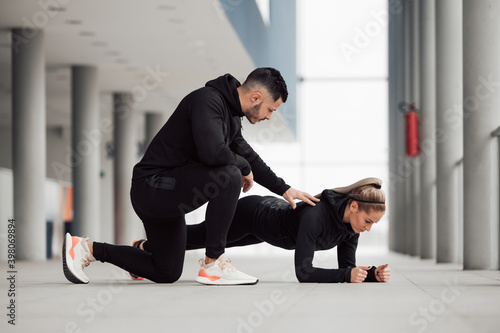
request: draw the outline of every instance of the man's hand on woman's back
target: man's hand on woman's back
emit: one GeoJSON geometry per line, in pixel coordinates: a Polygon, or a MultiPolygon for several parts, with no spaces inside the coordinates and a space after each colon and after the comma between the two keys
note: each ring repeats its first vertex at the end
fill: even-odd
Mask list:
{"type": "Polygon", "coordinates": [[[309,194],[305,192],[300,191],[293,188],[289,188],[283,195],[283,198],[289,202],[292,206],[293,210],[294,209],[296,208],[296,204],[293,199],[298,199],[303,201],[307,203],[312,206],[316,206],[314,202],[319,202],[320,200],[309,194]]]}

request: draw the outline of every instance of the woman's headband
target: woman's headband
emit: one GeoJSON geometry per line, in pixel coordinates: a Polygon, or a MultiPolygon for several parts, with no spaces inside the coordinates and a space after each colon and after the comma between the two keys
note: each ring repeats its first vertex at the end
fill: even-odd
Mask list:
{"type": "MultiPolygon", "coordinates": [[[[365,203],[376,204],[384,204],[385,206],[385,202],[379,201],[374,201],[358,199],[353,197],[349,196],[352,200],[365,203]]],[[[377,189],[381,189],[381,185],[377,184],[369,184],[371,185],[375,188],[377,189]]]]}

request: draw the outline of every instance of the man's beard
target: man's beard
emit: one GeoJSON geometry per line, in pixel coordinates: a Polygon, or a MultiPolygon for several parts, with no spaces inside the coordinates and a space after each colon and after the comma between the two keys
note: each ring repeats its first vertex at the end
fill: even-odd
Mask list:
{"type": "Polygon", "coordinates": [[[262,119],[259,119],[259,114],[262,104],[262,102],[247,110],[246,116],[249,121],[253,124],[254,124],[262,119]]]}

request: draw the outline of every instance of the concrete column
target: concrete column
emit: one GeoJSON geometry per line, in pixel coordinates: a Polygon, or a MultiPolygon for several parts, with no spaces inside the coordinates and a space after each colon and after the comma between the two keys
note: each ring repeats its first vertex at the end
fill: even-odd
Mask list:
{"type": "Polygon", "coordinates": [[[100,128],[102,132],[102,143],[100,147],[100,194],[101,198],[100,211],[100,219],[101,223],[100,230],[101,235],[99,239],[104,242],[115,243],[115,227],[114,182],[114,152],[113,141],[114,133],[113,110],[112,94],[100,95],[100,128]],[[104,99],[106,103],[102,105],[104,99]]]}
{"type": "Polygon", "coordinates": [[[97,76],[97,68],[88,66],[72,66],[72,138],[71,142],[72,148],[72,172],[74,203],[74,218],[71,231],[76,235],[88,235],[93,239],[100,240],[100,186],[99,182],[100,166],[100,147],[102,134],[99,129],[99,96],[97,76]]]}
{"type": "Polygon", "coordinates": [[[421,108],[420,116],[420,173],[421,205],[420,254],[421,258],[426,259],[435,258],[436,241],[435,237],[436,223],[436,138],[435,134],[436,126],[436,102],[435,87],[436,89],[435,64],[435,0],[420,0],[420,7],[420,102],[421,108]]]}
{"type": "Polygon", "coordinates": [[[436,130],[437,139],[436,146],[437,151],[436,160],[437,188],[436,187],[437,217],[436,241],[437,245],[436,261],[440,263],[459,262],[459,247],[462,242],[459,238],[459,230],[462,226],[460,211],[464,204],[458,200],[460,185],[457,181],[457,175],[459,171],[456,164],[463,157],[462,103],[463,97],[462,76],[462,2],[453,0],[438,0],[436,4],[436,130]]]}
{"type": "Polygon", "coordinates": [[[499,248],[498,215],[498,184],[497,180],[499,170],[496,140],[490,135],[500,124],[500,41],[497,36],[500,29],[500,21],[497,16],[500,9],[500,0],[485,0],[481,1],[463,0],[463,45],[464,101],[463,110],[464,132],[464,238],[464,269],[495,269],[499,268],[498,257],[499,248]]]}
{"type": "Polygon", "coordinates": [[[146,118],[146,147],[150,144],[152,140],[163,126],[165,123],[165,118],[163,114],[149,112],[145,114],[146,118]]]}
{"type": "MultiPolygon", "coordinates": [[[[297,5],[296,0],[270,0],[270,19],[271,23],[267,30],[267,51],[265,64],[258,64],[258,66],[271,66],[279,69],[286,82],[289,94],[287,101],[280,107],[280,111],[288,123],[293,132],[297,135],[297,87],[298,83],[297,70],[297,19],[297,5]]],[[[263,53],[262,47],[258,47],[258,53],[263,53]]]]}
{"type": "Polygon", "coordinates": [[[401,162],[405,160],[404,114],[400,111],[399,104],[405,101],[405,34],[404,29],[405,21],[403,7],[403,3],[398,0],[389,0],[389,88],[389,185],[388,198],[389,202],[388,206],[389,212],[389,250],[399,252],[405,252],[406,235],[405,184],[404,172],[401,162]]]}
{"type": "MultiPolygon", "coordinates": [[[[408,157],[406,161],[407,167],[409,171],[406,180],[406,195],[407,225],[407,243],[406,253],[415,256],[420,254],[420,161],[419,157],[408,157]]],[[[418,109],[420,106],[420,94],[419,90],[420,86],[419,69],[419,13],[418,2],[411,0],[407,0],[405,8],[406,15],[407,41],[407,51],[408,49],[407,59],[408,63],[407,68],[409,75],[407,79],[407,101],[414,104],[418,109]]]]}
{"type": "Polygon", "coordinates": [[[115,149],[114,160],[114,186],[115,208],[115,240],[117,244],[128,244],[141,235],[142,225],[138,219],[133,209],[130,198],[130,191],[133,167],[137,161],[137,140],[135,118],[132,108],[133,104],[133,95],[125,93],[113,93],[114,109],[113,108],[114,118],[114,145],[115,149]]]}
{"type": "Polygon", "coordinates": [[[12,29],[12,122],[14,209],[14,218],[16,222],[16,260],[46,260],[46,252],[45,189],[46,167],[46,120],[45,75],[44,32],[40,30],[30,30],[28,37],[26,29],[12,29]]]}

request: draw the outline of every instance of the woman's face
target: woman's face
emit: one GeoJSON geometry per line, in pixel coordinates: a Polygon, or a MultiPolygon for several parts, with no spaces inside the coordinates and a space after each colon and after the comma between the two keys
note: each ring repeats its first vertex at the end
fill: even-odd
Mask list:
{"type": "Polygon", "coordinates": [[[366,231],[370,231],[373,224],[379,222],[383,216],[385,212],[378,212],[371,209],[369,213],[359,210],[357,202],[353,201],[350,205],[350,209],[351,213],[349,217],[350,224],[355,232],[358,233],[366,231]]]}

